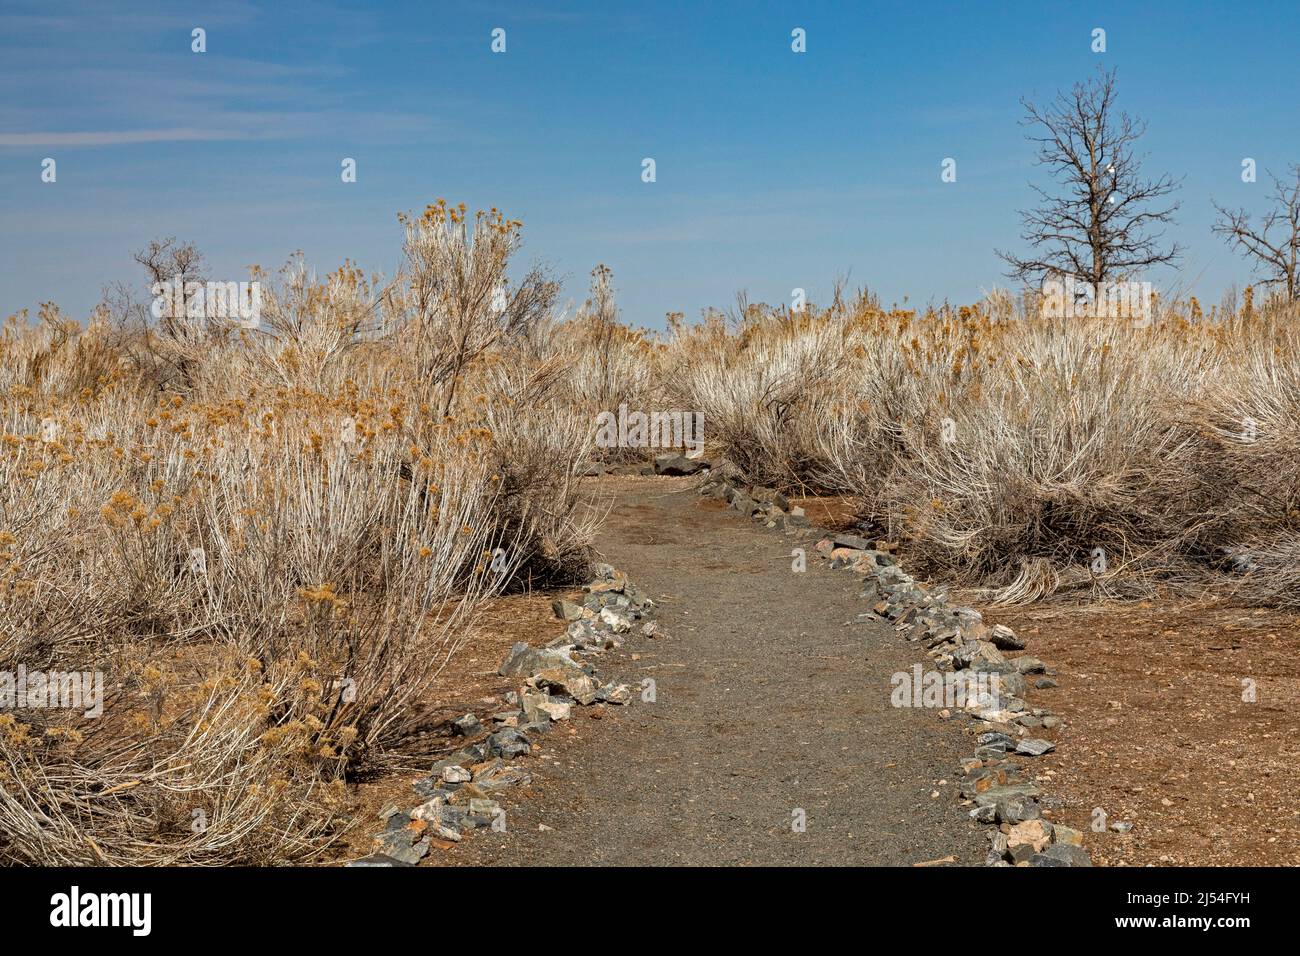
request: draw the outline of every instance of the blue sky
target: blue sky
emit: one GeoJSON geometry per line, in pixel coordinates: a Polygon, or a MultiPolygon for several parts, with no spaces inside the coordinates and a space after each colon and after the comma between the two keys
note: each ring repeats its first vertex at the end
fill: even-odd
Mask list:
{"type": "Polygon", "coordinates": [[[1027,183],[1043,179],[1020,127],[1020,96],[1043,100],[1101,67],[1118,67],[1120,105],[1149,122],[1147,170],[1186,176],[1176,237],[1189,248],[1180,272],[1152,275],[1161,287],[1176,282],[1210,300],[1250,272],[1210,231],[1211,201],[1262,209],[1268,184],[1262,171],[1300,161],[1300,76],[1294,52],[1300,17],[1297,3],[579,3],[68,3],[3,0],[0,32],[0,313],[52,300],[84,319],[109,281],[140,279],[130,254],[156,236],[175,235],[199,244],[215,278],[242,279],[250,263],[276,267],[297,249],[322,273],[346,259],[390,274],[399,262],[401,232],[394,215],[440,197],[503,210],[525,222],[524,260],[541,259],[566,280],[565,296],[580,301],[595,263],[611,265],[626,321],[659,328],[665,313],[729,305],[741,289],[754,301],[787,302],[794,286],[823,301],[836,275],[877,291],[886,302],[970,301],[1005,278],[995,247],[1019,249],[1017,209],[1033,201],[1027,183]],[[1241,158],[1256,158],[1261,181],[1241,183],[1241,158]],[[206,29],[208,53],[190,52],[192,28],[206,29]],[[357,183],[340,182],[342,158],[357,160],[357,183]],[[940,162],[957,159],[957,183],[940,182],[940,162]],[[1089,50],[1094,27],[1107,30],[1107,53],[1089,50]],[[57,183],[39,179],[44,157],[57,159],[57,183]],[[657,182],[641,182],[642,158],[656,159],[657,182]],[[807,53],[789,49],[794,27],[807,31],[807,53]],[[495,27],[506,29],[506,53],[489,50],[495,27]]]}

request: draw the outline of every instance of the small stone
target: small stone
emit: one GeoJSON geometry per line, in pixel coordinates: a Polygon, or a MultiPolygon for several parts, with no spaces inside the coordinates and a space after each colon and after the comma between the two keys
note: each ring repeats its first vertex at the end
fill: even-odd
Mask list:
{"type": "Polygon", "coordinates": [[[1021,844],[1009,848],[1007,854],[1008,859],[1014,864],[1018,864],[1024,862],[1029,862],[1036,852],[1031,844],[1021,844]]]}
{"type": "Polygon", "coordinates": [[[442,808],[446,805],[446,801],[440,797],[436,797],[418,806],[410,812],[411,819],[420,820],[432,824],[440,821],[442,808]]]}
{"type": "Polygon", "coordinates": [[[596,700],[617,705],[622,705],[627,703],[631,700],[632,694],[630,687],[625,684],[616,684],[611,682],[600,689],[596,695],[596,700]]]}
{"type": "Polygon", "coordinates": [[[669,476],[683,476],[692,475],[710,467],[710,463],[702,458],[690,458],[681,454],[667,454],[655,457],[653,468],[653,474],[669,476]]]}
{"type": "Polygon", "coordinates": [[[1055,688],[1059,686],[1055,680],[1045,677],[1035,679],[1034,687],[1039,690],[1055,688]]]}
{"type": "Polygon", "coordinates": [[[488,744],[493,755],[507,759],[531,752],[531,746],[527,737],[520,729],[506,728],[491,735],[488,739],[488,744]]]}
{"type": "Polygon", "coordinates": [[[579,703],[585,705],[592,703],[596,696],[596,686],[594,681],[584,673],[557,668],[540,671],[530,679],[539,689],[552,690],[571,697],[579,703]]]}
{"type": "Polygon", "coordinates": [[[570,622],[566,629],[565,638],[571,643],[579,647],[592,647],[598,643],[597,633],[591,621],[584,619],[570,622]]]}
{"type": "Polygon", "coordinates": [[[1017,742],[1015,749],[1016,754],[1032,756],[1041,756],[1054,750],[1056,746],[1052,742],[1038,738],[1026,738],[1017,742]]]}
{"type": "Polygon", "coordinates": [[[1011,663],[1015,668],[1018,673],[1023,675],[1041,673],[1045,672],[1046,666],[1042,661],[1034,657],[1026,655],[1012,659],[1011,663]]]}
{"type": "Polygon", "coordinates": [[[1051,825],[1037,818],[1020,822],[1011,826],[1007,834],[1008,846],[1013,849],[1018,846],[1027,845],[1031,846],[1033,852],[1041,852],[1048,844],[1051,838],[1051,825]]]}
{"type": "Polygon", "coordinates": [[[996,802],[996,817],[998,822],[1012,825],[1030,820],[1038,819],[1041,815],[1041,808],[1035,799],[1024,797],[1013,797],[996,802]]]}
{"type": "Polygon", "coordinates": [[[1122,834],[1129,832],[1134,828],[1132,822],[1118,821],[1110,824],[1110,828],[1113,832],[1122,834]]]}
{"type": "Polygon", "coordinates": [[[398,814],[389,820],[389,828],[375,838],[376,852],[408,865],[414,865],[428,853],[430,842],[427,832],[428,824],[422,820],[411,820],[407,814],[398,814]]]}
{"type": "Polygon", "coordinates": [[[641,630],[644,636],[652,638],[659,636],[661,628],[657,622],[651,621],[643,625],[641,630]]]}
{"type": "Polygon", "coordinates": [[[957,649],[952,655],[954,668],[959,669],[969,668],[978,670],[980,664],[1000,664],[1005,663],[1005,659],[994,645],[986,641],[968,641],[957,649]]]}
{"type": "Polygon", "coordinates": [[[382,853],[376,853],[348,862],[345,867],[407,867],[414,866],[414,863],[404,862],[382,853]]]}
{"type": "Polygon", "coordinates": [[[482,725],[477,716],[471,713],[468,713],[451,722],[453,733],[458,736],[472,737],[480,733],[483,729],[482,725]]]}
{"type": "Polygon", "coordinates": [[[448,766],[443,768],[441,777],[445,783],[461,784],[472,781],[472,773],[468,770],[459,766],[448,766]]]}
{"type": "Polygon", "coordinates": [[[507,765],[475,780],[475,786],[486,792],[499,790],[514,786],[525,785],[531,782],[532,776],[520,767],[507,765]]]}
{"type": "Polygon", "coordinates": [[[582,617],[582,606],[566,600],[560,599],[553,602],[552,607],[554,614],[558,619],[566,621],[576,621],[582,617]]]}
{"type": "Polygon", "coordinates": [[[587,585],[587,590],[591,593],[601,594],[606,593],[624,593],[629,587],[629,582],[625,573],[617,570],[613,575],[606,577],[599,577],[587,585]]]}
{"type": "Polygon", "coordinates": [[[1055,843],[1067,844],[1081,847],[1083,844],[1083,835],[1081,831],[1058,824],[1053,826],[1052,831],[1052,836],[1055,843]]]}
{"type": "Polygon", "coordinates": [[[833,548],[839,548],[850,549],[856,551],[872,551],[871,542],[864,538],[853,534],[836,534],[833,540],[833,548]]]}
{"type": "Polygon", "coordinates": [[[1043,727],[1048,730],[1059,728],[1062,724],[1061,718],[1051,714],[1042,717],[1043,727]]]}
{"type": "Polygon", "coordinates": [[[1065,843],[1054,843],[1046,848],[1041,855],[1054,862],[1039,865],[1060,865],[1078,867],[1091,867],[1092,863],[1088,854],[1082,847],[1065,843]]]}
{"type": "Polygon", "coordinates": [[[600,619],[616,634],[621,634],[631,630],[633,621],[630,616],[611,607],[605,607],[600,612],[600,619]]]}
{"type": "Polygon", "coordinates": [[[1010,627],[998,624],[988,629],[985,639],[1000,650],[1021,650],[1025,649],[1025,644],[1010,627]]]}
{"type": "Polygon", "coordinates": [[[499,676],[530,676],[544,669],[560,667],[581,671],[580,666],[565,651],[548,648],[534,648],[525,642],[518,642],[513,646],[511,651],[498,670],[499,676]]]}
{"type": "Polygon", "coordinates": [[[522,697],[524,717],[527,722],[535,722],[543,719],[557,721],[569,719],[571,707],[569,703],[557,700],[544,693],[529,693],[525,692],[522,697]]]}

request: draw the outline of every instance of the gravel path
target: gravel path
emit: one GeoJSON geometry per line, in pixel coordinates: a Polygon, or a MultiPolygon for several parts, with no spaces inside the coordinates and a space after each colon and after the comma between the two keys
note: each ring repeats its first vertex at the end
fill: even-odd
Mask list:
{"type": "Polygon", "coordinates": [[[528,761],[535,777],[531,796],[509,804],[507,833],[475,833],[443,858],[446,863],[575,865],[907,865],[953,855],[964,865],[981,861],[986,842],[954,800],[956,761],[968,751],[957,728],[930,711],[892,708],[890,675],[910,669],[921,654],[882,625],[849,623],[867,608],[856,592],[857,575],[829,571],[812,555],[806,573],[792,572],[791,548],[813,543],[765,531],[714,502],[698,499],[689,480],[631,480],[600,484],[611,496],[611,511],[597,544],[604,556],[661,605],[658,620],[668,637],[654,641],[636,634],[623,650],[602,657],[599,671],[638,687],[644,678],[654,679],[657,700],[611,709],[599,723],[575,711],[573,737],[554,730],[542,745],[550,759],[528,761]],[[806,811],[806,832],[793,831],[795,810],[806,811]]]}

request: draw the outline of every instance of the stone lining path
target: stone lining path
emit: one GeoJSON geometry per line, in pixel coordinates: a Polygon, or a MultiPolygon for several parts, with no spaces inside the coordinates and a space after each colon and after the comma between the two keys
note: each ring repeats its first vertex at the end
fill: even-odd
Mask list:
{"type": "Polygon", "coordinates": [[[668,637],[656,641],[638,635],[602,660],[601,673],[638,687],[643,677],[655,680],[656,702],[611,709],[605,720],[584,725],[580,742],[549,734],[542,746],[556,761],[528,760],[535,793],[510,805],[507,833],[480,833],[439,858],[445,864],[665,865],[909,865],[954,855],[961,864],[982,863],[988,842],[954,799],[958,762],[971,748],[956,722],[946,723],[935,712],[890,707],[891,675],[917,663],[918,651],[881,623],[851,623],[865,608],[858,576],[831,572],[812,555],[812,538],[766,533],[719,503],[696,496],[692,479],[602,481],[612,508],[597,543],[604,560],[622,570],[660,605],[657,619],[668,637]],[[790,551],[800,545],[810,552],[805,574],[792,572],[790,551]],[[806,833],[791,829],[794,810],[806,810],[806,833]]]}

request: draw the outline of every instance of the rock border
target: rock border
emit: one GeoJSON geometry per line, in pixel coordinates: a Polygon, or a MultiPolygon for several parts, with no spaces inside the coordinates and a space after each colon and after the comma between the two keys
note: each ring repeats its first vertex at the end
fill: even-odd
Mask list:
{"type": "Polygon", "coordinates": [[[700,495],[721,501],[766,529],[792,534],[821,534],[813,549],[834,570],[849,569],[863,577],[862,596],[871,602],[871,611],[858,617],[858,622],[883,621],[925,650],[935,671],[958,692],[962,706],[940,709],[941,717],[960,715],[970,720],[963,732],[975,738],[974,756],[961,761],[959,795],[972,820],[986,826],[990,847],[984,863],[989,866],[1092,866],[1081,831],[1042,819],[1042,804],[1052,799],[1043,796],[1035,782],[1023,778],[1028,766],[1018,758],[1032,759],[1056,749],[1055,741],[1032,735],[1032,731],[1058,731],[1064,724],[1047,708],[1031,708],[1025,699],[1032,683],[1034,690],[1053,689],[1055,671],[1028,653],[1009,658],[1002,653],[1025,651],[1026,643],[1005,625],[986,626],[979,609],[949,603],[945,591],[926,589],[902,569],[893,555],[897,544],[814,528],[804,512],[774,488],[741,484],[711,473],[698,488],[700,495]]]}
{"type": "Polygon", "coordinates": [[[416,866],[434,847],[448,849],[474,829],[494,829],[504,821],[504,810],[493,796],[503,790],[531,782],[532,776],[517,758],[530,756],[555,723],[569,719],[573,707],[629,704],[635,696],[628,684],[599,681],[593,661],[605,651],[622,646],[640,621],[640,634],[651,639],[664,634],[653,618],[657,604],[629,581],[627,575],[606,564],[597,564],[579,603],[559,598],[552,605],[556,617],[566,623],[565,631],[542,648],[518,641],[498,669],[499,676],[520,678],[520,685],[505,696],[509,709],[490,715],[488,727],[472,712],[450,721],[449,732],[467,743],[431,766],[431,773],[411,785],[422,802],[406,811],[391,805],[380,815],[386,826],[373,839],[373,853],[344,865],[354,867],[416,866]]]}

